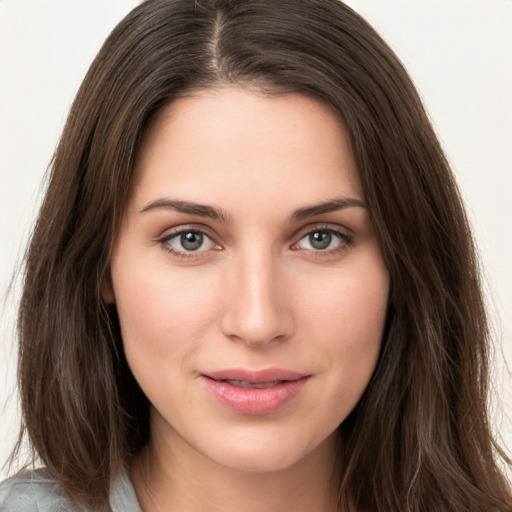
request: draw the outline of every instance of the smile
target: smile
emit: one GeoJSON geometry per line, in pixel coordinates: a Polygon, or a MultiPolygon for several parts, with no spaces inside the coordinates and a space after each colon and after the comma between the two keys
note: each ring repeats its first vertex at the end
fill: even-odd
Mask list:
{"type": "Polygon", "coordinates": [[[208,390],[220,404],[236,413],[246,415],[264,415],[274,413],[283,407],[300,393],[309,379],[310,375],[306,375],[281,369],[269,369],[258,371],[254,371],[243,369],[229,369],[200,375],[208,390]]]}

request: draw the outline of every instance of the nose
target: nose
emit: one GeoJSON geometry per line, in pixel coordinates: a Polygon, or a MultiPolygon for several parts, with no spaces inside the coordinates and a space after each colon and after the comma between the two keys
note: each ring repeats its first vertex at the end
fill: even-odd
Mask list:
{"type": "Polygon", "coordinates": [[[284,281],[284,272],[278,263],[274,261],[271,255],[259,254],[239,255],[229,267],[223,286],[225,290],[224,301],[224,310],[222,314],[222,329],[224,334],[231,339],[242,342],[253,348],[263,347],[274,342],[282,341],[291,336],[294,326],[292,311],[292,305],[289,299],[289,292],[284,281]]]}

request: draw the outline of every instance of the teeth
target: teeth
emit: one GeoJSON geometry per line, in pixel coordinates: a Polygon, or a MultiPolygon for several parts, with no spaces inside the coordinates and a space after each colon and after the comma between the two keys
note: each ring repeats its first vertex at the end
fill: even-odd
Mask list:
{"type": "Polygon", "coordinates": [[[253,383],[245,381],[239,380],[224,380],[229,384],[237,387],[246,388],[263,389],[272,387],[282,382],[278,380],[258,383],[253,383]]]}

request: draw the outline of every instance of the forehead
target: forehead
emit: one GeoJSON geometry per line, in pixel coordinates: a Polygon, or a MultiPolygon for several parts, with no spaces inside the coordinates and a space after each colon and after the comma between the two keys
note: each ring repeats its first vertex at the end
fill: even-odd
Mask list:
{"type": "Polygon", "coordinates": [[[328,199],[335,195],[351,196],[364,199],[362,188],[346,132],[338,116],[323,103],[300,94],[289,94],[273,96],[260,94],[237,87],[192,92],[175,100],[160,110],[150,124],[144,136],[137,157],[131,197],[138,202],[154,199],[150,196],[185,194],[197,200],[223,200],[230,194],[241,198],[248,189],[252,192],[245,200],[258,197],[268,201],[277,199],[283,193],[290,197],[308,194],[315,199],[328,199]]]}

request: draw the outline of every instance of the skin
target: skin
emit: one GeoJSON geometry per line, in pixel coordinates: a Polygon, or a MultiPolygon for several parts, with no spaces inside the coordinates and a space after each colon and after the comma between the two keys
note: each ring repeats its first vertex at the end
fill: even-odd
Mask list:
{"type": "Polygon", "coordinates": [[[126,354],[131,370],[151,403],[151,442],[132,467],[131,476],[143,510],[278,511],[335,511],[336,491],[332,485],[337,437],[336,430],[357,403],[373,374],[378,356],[387,306],[389,278],[364,200],[363,191],[344,128],[332,111],[317,101],[295,94],[270,97],[234,87],[191,93],[178,99],[160,111],[150,126],[139,151],[132,191],[111,260],[111,285],[105,286],[104,299],[117,304],[126,354]],[[225,407],[206,390],[201,373],[228,368],[262,369],[271,367],[290,370],[310,376],[301,392],[276,412],[260,415],[239,414],[225,407]],[[218,219],[163,205],[170,199],[207,205],[222,212],[218,219]],[[198,250],[186,250],[177,231],[205,232],[198,250]],[[349,198],[356,205],[334,208],[331,201],[349,198]],[[326,248],[319,248],[311,234],[332,240],[326,248]],[[329,203],[332,211],[307,211],[310,206],[329,203]]]}

